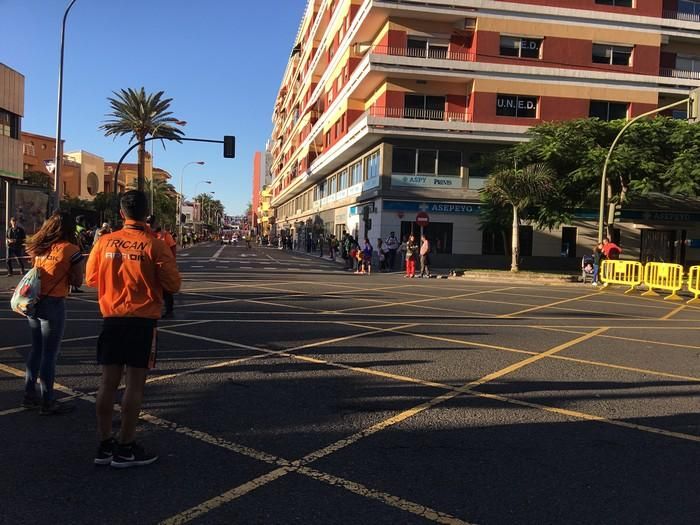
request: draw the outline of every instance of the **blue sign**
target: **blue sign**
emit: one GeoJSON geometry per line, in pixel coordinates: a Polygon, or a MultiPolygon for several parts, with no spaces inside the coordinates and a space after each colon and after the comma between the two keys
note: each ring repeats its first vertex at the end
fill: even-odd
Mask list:
{"type": "Polygon", "coordinates": [[[432,214],[437,213],[468,215],[478,215],[481,209],[481,205],[477,203],[460,203],[438,202],[397,201],[384,201],[383,208],[387,211],[417,212],[422,211],[432,214]]]}

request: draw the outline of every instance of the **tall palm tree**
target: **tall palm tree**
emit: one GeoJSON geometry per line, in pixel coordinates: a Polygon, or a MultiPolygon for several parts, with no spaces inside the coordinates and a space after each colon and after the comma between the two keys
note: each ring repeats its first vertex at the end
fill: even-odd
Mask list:
{"type": "MultiPolygon", "coordinates": [[[[143,86],[138,91],[130,88],[114,92],[115,97],[107,97],[112,111],[105,116],[112,117],[99,127],[108,136],[116,136],[131,135],[130,143],[134,141],[140,142],[150,136],[176,140],[184,135],[183,131],[173,125],[181,121],[172,116],[170,109],[171,98],[163,98],[163,90],[156,93],[146,93],[143,86]]],[[[144,144],[140,143],[138,147],[138,190],[144,191],[145,185],[145,161],[146,149],[144,144]]]]}
{"type": "Polygon", "coordinates": [[[534,205],[552,189],[552,181],[555,173],[545,164],[538,163],[529,165],[521,169],[513,168],[500,171],[491,176],[486,183],[484,189],[494,203],[512,207],[513,218],[512,225],[512,250],[511,272],[519,272],[519,257],[520,253],[519,232],[520,218],[525,210],[530,206],[534,205]]]}

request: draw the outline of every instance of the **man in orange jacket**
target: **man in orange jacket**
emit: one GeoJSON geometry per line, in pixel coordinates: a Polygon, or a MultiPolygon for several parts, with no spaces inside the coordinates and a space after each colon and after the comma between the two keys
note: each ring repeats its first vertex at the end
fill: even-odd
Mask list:
{"type": "MultiPolygon", "coordinates": [[[[176,258],[176,248],[177,244],[170,233],[162,228],[154,214],[147,217],[146,222],[150,228],[151,233],[154,237],[163,241],[176,258]]],[[[165,312],[163,316],[164,319],[173,317],[174,313],[174,295],[165,290],[164,289],[163,296],[165,307],[165,312]]]]}
{"type": "Polygon", "coordinates": [[[101,384],[98,393],[96,407],[100,443],[95,459],[95,464],[124,468],[151,464],[158,459],[157,455],[147,453],[144,448],[135,442],[135,430],[141,407],[147,373],[155,365],[156,322],[160,317],[163,304],[163,291],[174,293],[180,289],[181,279],[173,254],[163,241],[155,238],[149,233],[145,221],[147,210],[147,200],[144,192],[128,191],[121,198],[121,214],[126,223],[122,230],[101,237],[90,253],[86,271],[86,281],[89,286],[97,288],[100,308],[105,321],[98,340],[97,359],[102,368],[101,384]],[[113,402],[126,366],[126,388],[122,398],[121,427],[117,442],[111,435],[113,402]]]}

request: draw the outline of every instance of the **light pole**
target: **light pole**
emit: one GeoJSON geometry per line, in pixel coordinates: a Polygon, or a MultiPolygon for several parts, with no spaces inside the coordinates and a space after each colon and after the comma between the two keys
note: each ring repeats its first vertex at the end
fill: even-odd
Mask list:
{"type": "Polygon", "coordinates": [[[194,164],[200,165],[204,165],[206,163],[203,161],[193,161],[184,165],[181,173],[180,184],[179,201],[177,222],[178,224],[178,238],[182,246],[183,225],[182,222],[182,209],[184,198],[183,188],[184,178],[184,173],[187,166],[194,164]]]}
{"type": "MultiPolygon", "coordinates": [[[[155,168],[154,155],[154,145],[155,141],[151,141],[151,170],[150,193],[150,206],[151,214],[155,214],[154,205],[154,196],[155,192],[154,173],[155,168]]],[[[179,126],[184,126],[188,123],[186,121],[176,120],[172,122],[163,122],[157,125],[151,133],[150,133],[153,138],[161,126],[167,124],[175,124],[179,126]]]]}
{"type": "Polygon", "coordinates": [[[62,108],[63,86],[64,53],[65,33],[66,23],[68,15],[76,0],[71,0],[64,13],[60,38],[60,57],[59,64],[58,87],[57,115],[56,134],[54,180],[53,211],[58,210],[60,205],[60,185],[62,158],[61,136],[62,130],[62,108]]]}
{"type": "Polygon", "coordinates": [[[686,98],[679,101],[641,114],[627,122],[615,138],[608,152],[605,160],[601,178],[601,188],[599,208],[598,237],[598,243],[602,243],[604,235],[605,215],[604,209],[606,201],[607,179],[607,169],[614,149],[624,133],[634,123],[641,119],[678,106],[688,103],[690,99],[686,98]]]}

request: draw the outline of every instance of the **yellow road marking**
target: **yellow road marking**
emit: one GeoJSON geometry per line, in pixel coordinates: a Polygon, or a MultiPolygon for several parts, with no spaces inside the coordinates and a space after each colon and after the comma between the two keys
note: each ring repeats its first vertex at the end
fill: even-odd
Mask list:
{"type": "MultiPolygon", "coordinates": [[[[696,345],[673,343],[647,339],[643,339],[620,336],[616,336],[608,334],[604,334],[599,337],[609,339],[620,340],[628,342],[635,342],[653,345],[667,346],[677,348],[699,350],[700,346],[696,345]]],[[[553,327],[540,327],[541,329],[546,330],[564,333],[581,333],[569,329],[553,327]]],[[[658,330],[668,330],[668,328],[654,327],[649,327],[647,328],[658,330]]],[[[694,328],[688,328],[675,327],[676,329],[697,330],[694,328]]],[[[615,329],[622,329],[619,327],[615,327],[615,329]]]]}
{"type": "MultiPolygon", "coordinates": [[[[166,329],[158,330],[170,334],[202,341],[219,344],[226,346],[255,351],[260,353],[255,355],[214,363],[200,367],[175,373],[149,377],[146,382],[149,383],[158,382],[183,376],[197,373],[208,370],[227,367],[246,362],[266,357],[275,356],[280,356],[290,352],[322,346],[350,340],[383,332],[389,331],[389,328],[373,328],[368,327],[369,331],[306,344],[282,350],[271,350],[259,347],[192,334],[188,334],[166,329]]],[[[407,328],[415,326],[413,323],[396,328],[407,328]]],[[[337,322],[336,324],[351,324],[342,322],[337,322]]]]}
{"type": "Polygon", "coordinates": [[[554,306],[580,300],[585,298],[594,296],[598,294],[598,292],[594,293],[575,297],[557,301],[555,302],[526,309],[511,313],[498,316],[501,317],[510,317],[539,310],[548,308],[554,306]]]}
{"type": "MultiPolygon", "coordinates": [[[[572,362],[604,368],[618,369],[632,372],[653,375],[681,380],[696,381],[700,381],[700,378],[675,374],[654,370],[638,368],[598,361],[581,359],[572,357],[556,355],[550,355],[549,358],[559,360],[572,362]]],[[[508,347],[487,344],[469,340],[455,339],[403,331],[395,329],[390,331],[399,334],[408,335],[420,338],[458,344],[464,346],[474,346],[482,348],[521,354],[540,355],[538,352],[530,351],[508,347]]],[[[566,333],[580,334],[583,332],[551,329],[555,331],[566,333]]],[[[606,337],[615,338],[602,333],[597,336],[602,338],[606,337]]]]}
{"type": "Polygon", "coordinates": [[[345,313],[359,310],[376,308],[411,305],[439,300],[449,300],[483,294],[496,292],[500,290],[508,290],[513,288],[511,287],[504,287],[506,288],[489,289],[466,293],[445,297],[434,297],[404,302],[385,303],[385,304],[372,306],[348,308],[335,311],[337,313],[345,313]]]}
{"type": "Polygon", "coordinates": [[[191,521],[221,506],[245,495],[252,491],[277,479],[289,473],[290,469],[287,467],[282,467],[274,470],[236,487],[222,494],[160,522],[161,525],[180,525],[191,521]]]}
{"type": "Polygon", "coordinates": [[[667,314],[661,317],[660,320],[668,320],[675,316],[678,313],[682,311],[688,306],[684,304],[679,306],[667,314]]]}

